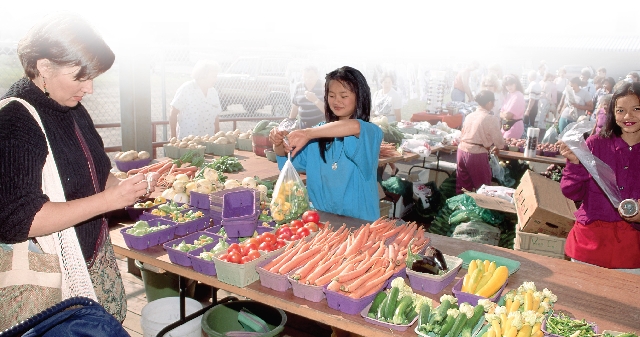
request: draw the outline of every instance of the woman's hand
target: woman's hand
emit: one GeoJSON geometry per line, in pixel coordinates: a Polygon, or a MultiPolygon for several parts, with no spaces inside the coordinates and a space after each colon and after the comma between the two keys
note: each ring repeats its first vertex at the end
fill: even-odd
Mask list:
{"type": "Polygon", "coordinates": [[[157,181],[157,176],[151,174],[146,178],[144,174],[136,174],[119,182],[118,185],[107,188],[103,191],[107,209],[110,210],[120,209],[133,204],[142,197],[149,194],[154,191],[155,181],[157,181]]]}
{"type": "Polygon", "coordinates": [[[305,147],[308,142],[312,139],[309,134],[312,129],[303,129],[301,130],[295,130],[288,134],[287,138],[289,145],[285,145],[285,149],[289,152],[291,152],[291,156],[294,157],[299,151],[305,147]]]}
{"type": "MultiPolygon", "coordinates": [[[[628,222],[640,223],[640,211],[639,213],[632,217],[625,217],[620,214],[623,219],[628,222]]],[[[636,202],[640,203],[640,200],[636,200],[636,202]]]]}
{"type": "Polygon", "coordinates": [[[560,154],[563,156],[571,163],[575,164],[579,164],[580,162],[576,155],[570,150],[569,146],[565,144],[566,143],[560,141],[560,148],[559,146],[560,154]]]}
{"type": "Polygon", "coordinates": [[[288,133],[288,131],[280,131],[276,128],[274,128],[270,131],[269,135],[269,139],[273,145],[273,149],[277,156],[285,156],[286,152],[284,146],[284,140],[288,133]]]}

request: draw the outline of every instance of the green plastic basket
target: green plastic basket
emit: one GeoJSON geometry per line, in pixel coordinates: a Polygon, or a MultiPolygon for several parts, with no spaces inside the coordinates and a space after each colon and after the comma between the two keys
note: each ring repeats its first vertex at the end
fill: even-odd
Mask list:
{"type": "Polygon", "coordinates": [[[227,252],[222,252],[216,255],[215,255],[213,260],[216,268],[217,278],[222,282],[239,287],[244,287],[258,280],[259,276],[256,270],[256,267],[258,263],[269,258],[274,258],[274,256],[268,253],[262,252],[260,257],[245,264],[240,264],[232,263],[220,260],[218,257],[227,252]]]}
{"type": "Polygon", "coordinates": [[[253,148],[252,141],[249,137],[249,139],[237,139],[236,144],[236,149],[240,150],[241,151],[253,151],[253,148]]]}

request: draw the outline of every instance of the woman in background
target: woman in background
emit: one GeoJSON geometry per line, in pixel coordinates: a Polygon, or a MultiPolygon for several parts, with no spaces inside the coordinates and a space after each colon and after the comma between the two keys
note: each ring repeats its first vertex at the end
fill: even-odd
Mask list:
{"type": "Polygon", "coordinates": [[[503,89],[507,92],[500,113],[500,117],[502,120],[502,132],[503,138],[514,138],[518,139],[522,138],[524,130],[524,125],[522,120],[524,116],[525,109],[524,90],[520,80],[515,75],[511,74],[506,76],[503,81],[503,89]]]}
{"type": "Polygon", "coordinates": [[[527,88],[524,92],[524,96],[526,105],[524,116],[524,127],[536,127],[536,117],[538,113],[538,103],[541,95],[542,89],[541,85],[538,81],[538,73],[532,70],[528,74],[528,78],[529,84],[527,88]]]}
{"type": "Polygon", "coordinates": [[[292,105],[289,118],[294,119],[298,119],[300,124],[300,128],[308,128],[316,125],[324,120],[324,83],[319,79],[318,70],[315,66],[307,66],[303,73],[302,82],[297,84],[292,100],[292,105]]]}
{"type": "Polygon", "coordinates": [[[494,95],[494,105],[490,112],[491,115],[499,116],[500,112],[504,99],[504,94],[503,89],[497,76],[493,74],[488,74],[483,77],[481,84],[481,90],[487,90],[491,91],[494,95]]]}

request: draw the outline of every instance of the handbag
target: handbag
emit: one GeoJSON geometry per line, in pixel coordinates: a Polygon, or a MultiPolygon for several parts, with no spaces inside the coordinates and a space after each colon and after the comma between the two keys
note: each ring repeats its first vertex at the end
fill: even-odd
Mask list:
{"type": "MultiPolygon", "coordinates": [[[[0,297],[5,301],[0,310],[0,332],[20,322],[65,299],[77,296],[82,296],[97,300],[89,274],[75,231],[74,226],[64,230],[13,245],[2,244],[0,250],[0,297]]],[[[48,153],[42,173],[42,190],[53,202],[65,202],[66,200],[51,147],[47,138],[48,153]]],[[[0,109],[12,101],[18,101],[26,107],[37,122],[46,136],[40,117],[34,107],[22,99],[12,97],[0,100],[0,109]]]]}
{"type": "Polygon", "coordinates": [[[505,131],[509,131],[513,125],[519,121],[523,120],[521,119],[512,119],[510,120],[502,120],[502,129],[505,131]]]}

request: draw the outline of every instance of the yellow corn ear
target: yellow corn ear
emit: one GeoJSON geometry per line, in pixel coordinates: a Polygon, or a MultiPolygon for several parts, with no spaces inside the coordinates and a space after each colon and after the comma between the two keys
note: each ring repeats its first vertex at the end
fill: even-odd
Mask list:
{"type": "Polygon", "coordinates": [[[468,267],[468,271],[467,274],[472,274],[477,268],[477,261],[475,260],[471,260],[468,267]]]}
{"type": "Polygon", "coordinates": [[[512,304],[508,309],[508,313],[514,312],[518,310],[521,304],[519,299],[515,299],[512,303],[512,304]]]}
{"type": "Polygon", "coordinates": [[[482,277],[482,270],[479,268],[477,268],[470,277],[469,282],[469,288],[468,286],[469,293],[474,294],[481,277],[482,277]]]}
{"type": "Polygon", "coordinates": [[[541,331],[541,324],[542,323],[538,322],[537,323],[536,322],[532,328],[531,335],[532,337],[536,332],[541,331]]]}
{"type": "Polygon", "coordinates": [[[524,324],[522,328],[518,331],[517,336],[518,337],[530,337],[532,329],[531,325],[527,324],[524,324]]]}
{"type": "Polygon", "coordinates": [[[505,333],[505,337],[516,337],[518,332],[518,329],[514,326],[510,326],[506,334],[505,333]]]}
{"type": "Polygon", "coordinates": [[[491,262],[492,261],[486,260],[483,261],[484,269],[485,273],[489,268],[489,266],[491,262]]]}
{"type": "Polygon", "coordinates": [[[496,269],[497,267],[495,261],[491,261],[491,263],[489,265],[488,270],[486,270],[486,272],[490,272],[493,273],[496,269]]]}
{"type": "Polygon", "coordinates": [[[533,295],[531,292],[527,292],[524,297],[524,311],[533,310],[533,295]]]}
{"type": "Polygon", "coordinates": [[[538,296],[534,296],[533,299],[533,304],[531,310],[536,311],[537,311],[540,306],[540,297],[538,296]]]}
{"type": "Polygon", "coordinates": [[[461,290],[463,292],[469,292],[469,284],[470,274],[468,273],[464,275],[463,282],[461,290]]]}
{"type": "Polygon", "coordinates": [[[544,333],[540,330],[535,333],[531,335],[533,336],[531,337],[543,337],[544,335],[544,333]]]}

